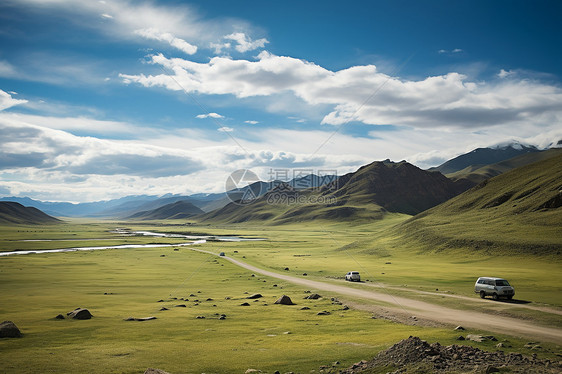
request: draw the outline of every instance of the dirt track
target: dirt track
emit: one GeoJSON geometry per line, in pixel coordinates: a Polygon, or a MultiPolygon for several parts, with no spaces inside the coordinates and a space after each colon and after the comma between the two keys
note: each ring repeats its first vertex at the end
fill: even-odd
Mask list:
{"type": "MultiPolygon", "coordinates": [[[[442,324],[458,325],[520,337],[525,337],[543,341],[547,341],[562,345],[562,330],[538,325],[531,322],[518,319],[464,310],[453,309],[426,302],[369,290],[360,289],[324,282],[305,279],[289,275],[281,274],[259,268],[230,257],[223,256],[223,258],[239,266],[256,273],[304,286],[313,290],[324,291],[366,300],[373,300],[389,304],[389,307],[371,307],[388,311],[405,316],[415,316],[419,319],[431,321],[442,324]]],[[[216,255],[216,253],[198,249],[191,248],[196,251],[216,255]]]]}

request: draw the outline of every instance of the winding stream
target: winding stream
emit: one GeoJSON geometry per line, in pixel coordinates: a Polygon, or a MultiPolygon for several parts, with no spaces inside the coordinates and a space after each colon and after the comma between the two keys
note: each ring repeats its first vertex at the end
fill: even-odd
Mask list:
{"type": "MultiPolygon", "coordinates": [[[[209,241],[234,242],[266,240],[261,238],[244,238],[236,236],[202,236],[167,233],[159,233],[147,231],[133,231],[122,228],[118,228],[110,232],[117,234],[122,237],[139,236],[161,237],[170,238],[179,238],[193,240],[189,242],[170,244],[128,244],[109,246],[76,247],[55,249],[39,250],[24,250],[18,251],[0,252],[0,257],[4,256],[33,254],[50,253],[70,252],[81,251],[90,251],[106,249],[123,249],[146,248],[173,247],[181,247],[199,244],[203,244],[209,241]]],[[[61,239],[57,240],[49,239],[35,239],[21,240],[22,242],[61,241],[75,241],[98,240],[115,240],[106,238],[104,239],[61,239]]]]}

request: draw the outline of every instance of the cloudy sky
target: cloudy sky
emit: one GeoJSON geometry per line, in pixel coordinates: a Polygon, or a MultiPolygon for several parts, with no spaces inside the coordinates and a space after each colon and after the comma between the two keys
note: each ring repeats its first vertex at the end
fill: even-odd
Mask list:
{"type": "Polygon", "coordinates": [[[23,196],[52,201],[92,201],[139,194],[221,192],[231,171],[248,167],[265,180],[286,170],[344,174],[376,159],[406,160],[426,169],[471,149],[516,140],[544,147],[562,138],[562,29],[559,25],[562,3],[555,1],[295,1],[231,0],[171,1],[137,1],[3,0],[0,4],[0,196],[23,196]]]}

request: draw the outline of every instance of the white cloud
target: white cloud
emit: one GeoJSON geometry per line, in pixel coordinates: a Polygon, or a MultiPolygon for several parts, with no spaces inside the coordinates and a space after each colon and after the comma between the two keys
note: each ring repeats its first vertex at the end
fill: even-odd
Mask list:
{"type": "Polygon", "coordinates": [[[196,118],[200,119],[211,118],[220,119],[224,119],[225,117],[217,113],[209,113],[205,114],[201,114],[196,116],[196,118]]]}
{"type": "Polygon", "coordinates": [[[3,60],[0,60],[0,77],[4,77],[13,78],[16,74],[16,70],[14,66],[7,61],[3,60]]]}
{"type": "Polygon", "coordinates": [[[105,13],[100,15],[102,16],[100,17],[107,19],[113,19],[113,16],[110,15],[105,13]]]}
{"type": "Polygon", "coordinates": [[[503,79],[504,78],[511,76],[515,74],[515,72],[511,71],[507,71],[503,69],[501,69],[499,73],[497,75],[498,77],[503,79]]]}
{"type": "Polygon", "coordinates": [[[12,96],[8,93],[0,89],[0,111],[2,111],[14,106],[24,104],[28,102],[27,100],[17,99],[12,98],[12,96]]]}
{"type": "Polygon", "coordinates": [[[463,52],[463,49],[457,48],[456,48],[452,50],[452,53],[459,53],[463,52]]]}
{"type": "MultiPolygon", "coordinates": [[[[256,39],[258,40],[253,40],[244,33],[240,32],[237,32],[224,36],[224,39],[235,41],[238,44],[234,47],[237,51],[242,53],[260,48],[264,48],[265,44],[269,42],[266,38],[256,39]]],[[[222,45],[225,47],[227,45],[222,45]]],[[[230,43],[227,44],[230,45],[230,43]]]]}
{"type": "Polygon", "coordinates": [[[233,128],[225,126],[218,128],[219,133],[220,132],[233,132],[234,130],[233,128]]]}
{"type": "Polygon", "coordinates": [[[480,128],[499,125],[527,123],[534,124],[547,123],[562,124],[562,90],[558,87],[531,80],[511,80],[484,82],[472,82],[464,75],[454,72],[444,75],[432,76],[419,80],[408,80],[387,75],[378,71],[374,65],[356,66],[337,71],[331,71],[308,61],[287,57],[273,55],[265,51],[260,53],[256,61],[223,57],[215,57],[205,64],[177,58],[169,59],[160,54],[152,57],[152,63],[161,65],[175,72],[174,79],[164,74],[156,75],[119,75],[125,83],[137,83],[147,87],[162,86],[172,90],[179,90],[176,79],[186,91],[207,94],[232,94],[239,98],[269,96],[290,93],[311,105],[331,105],[332,111],[324,116],[322,123],[336,125],[352,121],[375,125],[405,125],[418,128],[480,128]]]}
{"type": "Polygon", "coordinates": [[[247,120],[245,121],[244,122],[244,123],[254,125],[259,123],[258,121],[252,120],[247,120]]]}
{"type": "Polygon", "coordinates": [[[164,41],[168,43],[173,47],[178,49],[189,55],[194,55],[197,51],[197,47],[189,43],[182,39],[176,37],[170,33],[165,32],[161,32],[155,28],[150,28],[146,29],[135,30],[136,34],[145,38],[148,39],[160,41],[164,41]]]}

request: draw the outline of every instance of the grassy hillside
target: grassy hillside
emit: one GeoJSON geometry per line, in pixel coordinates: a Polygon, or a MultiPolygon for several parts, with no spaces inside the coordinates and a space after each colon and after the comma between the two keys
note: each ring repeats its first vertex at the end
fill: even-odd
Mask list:
{"type": "Polygon", "coordinates": [[[420,248],[437,249],[467,247],[475,251],[484,251],[491,254],[502,252],[510,253],[514,251],[540,255],[553,253],[560,254],[562,247],[562,153],[556,156],[519,168],[485,181],[468,191],[399,225],[397,230],[403,239],[418,243],[420,248]]]}
{"type": "Polygon", "coordinates": [[[59,223],[61,221],[46,214],[37,208],[27,207],[15,202],[2,201],[0,204],[0,224],[48,224],[59,223]]]}
{"type": "Polygon", "coordinates": [[[554,157],[562,153],[561,147],[556,149],[550,149],[545,151],[528,153],[506,160],[493,164],[483,166],[481,165],[472,165],[454,173],[446,174],[447,177],[453,180],[457,180],[464,178],[476,183],[480,183],[485,180],[496,176],[519,167],[520,167],[552,157],[554,157]]]}
{"type": "Polygon", "coordinates": [[[182,219],[192,217],[196,215],[204,213],[201,209],[189,202],[181,200],[152,210],[138,212],[127,218],[131,219],[154,220],[171,219],[182,219]]]}

